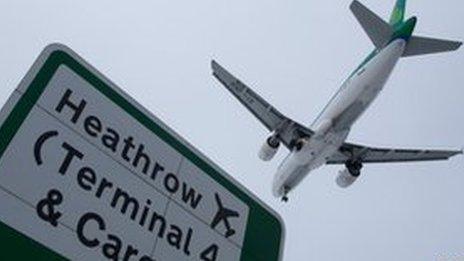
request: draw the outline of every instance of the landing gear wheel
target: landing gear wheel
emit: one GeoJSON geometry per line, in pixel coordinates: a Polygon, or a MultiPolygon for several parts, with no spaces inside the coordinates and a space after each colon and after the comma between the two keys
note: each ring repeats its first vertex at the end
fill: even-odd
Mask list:
{"type": "Polygon", "coordinates": [[[282,201],[286,203],[286,201],[287,203],[289,199],[287,195],[290,190],[289,187],[285,186],[284,187],[284,194],[282,198],[282,201]]]}
{"type": "Polygon", "coordinates": [[[358,160],[350,160],[345,163],[345,165],[349,172],[353,177],[357,177],[360,176],[362,167],[363,167],[362,162],[358,160]]]}
{"type": "Polygon", "coordinates": [[[302,149],[304,145],[304,141],[300,139],[300,140],[297,141],[295,145],[295,148],[297,152],[301,150],[302,149]]]}

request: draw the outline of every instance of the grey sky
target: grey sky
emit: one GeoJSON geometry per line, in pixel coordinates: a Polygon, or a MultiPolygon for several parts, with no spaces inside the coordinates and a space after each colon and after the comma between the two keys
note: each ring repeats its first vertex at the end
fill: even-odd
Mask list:
{"type": "MultiPolygon", "coordinates": [[[[371,49],[372,45],[348,9],[349,1],[249,1],[245,0],[149,1],[48,1],[1,1],[0,5],[0,87],[0,105],[4,103],[41,50],[50,42],[61,42],[71,47],[97,68],[280,213],[285,221],[287,230],[284,260],[435,260],[439,258],[464,257],[464,206],[463,202],[464,160],[461,156],[448,162],[366,166],[360,179],[348,190],[339,189],[333,181],[340,167],[325,167],[312,173],[290,196],[290,203],[285,205],[271,195],[270,188],[275,169],[287,151],[282,150],[271,163],[261,163],[255,154],[269,133],[210,75],[209,60],[214,58],[287,115],[309,125],[342,82],[371,49]]],[[[458,148],[463,145],[464,49],[454,53],[403,59],[379,98],[353,129],[350,140],[371,145],[428,148],[458,148]]],[[[407,14],[419,16],[416,34],[464,40],[464,6],[459,0],[429,1],[409,0],[407,14]]],[[[363,0],[365,4],[384,17],[389,16],[394,0],[363,0]]]]}

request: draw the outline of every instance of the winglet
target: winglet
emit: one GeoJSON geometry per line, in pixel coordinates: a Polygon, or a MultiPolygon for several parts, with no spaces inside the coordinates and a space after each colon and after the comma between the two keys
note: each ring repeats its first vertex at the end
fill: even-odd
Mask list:
{"type": "Polygon", "coordinates": [[[215,70],[219,65],[213,58],[211,61],[211,68],[213,69],[213,73],[215,70]]]}
{"type": "Polygon", "coordinates": [[[212,59],[211,62],[211,68],[214,76],[219,71],[225,71],[225,70],[216,60],[212,59]]]}
{"type": "Polygon", "coordinates": [[[451,154],[449,158],[454,157],[452,156],[463,155],[464,153],[464,146],[459,150],[455,150],[453,154],[451,154]]]}

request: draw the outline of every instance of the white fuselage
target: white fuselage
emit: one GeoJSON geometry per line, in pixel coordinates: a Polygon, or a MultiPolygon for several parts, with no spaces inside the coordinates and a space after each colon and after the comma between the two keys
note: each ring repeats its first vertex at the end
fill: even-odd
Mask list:
{"type": "Polygon", "coordinates": [[[405,49],[406,41],[401,39],[397,39],[382,49],[374,52],[365,63],[360,66],[345,82],[339,90],[327,105],[311,127],[316,132],[312,137],[305,141],[303,146],[300,150],[291,152],[280,165],[274,178],[273,187],[273,193],[275,197],[280,197],[298,185],[305,176],[311,171],[325,164],[330,156],[336,152],[346,139],[349,133],[351,127],[378,95],[384,86],[399,59],[402,55],[405,49]]]}

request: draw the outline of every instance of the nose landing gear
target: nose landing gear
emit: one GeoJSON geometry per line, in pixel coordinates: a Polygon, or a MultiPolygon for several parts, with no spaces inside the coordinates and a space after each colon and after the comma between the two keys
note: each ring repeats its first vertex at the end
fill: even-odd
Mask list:
{"type": "Polygon", "coordinates": [[[284,193],[281,200],[283,200],[281,201],[287,203],[289,199],[287,195],[289,194],[287,193],[291,190],[290,189],[288,186],[284,186],[284,193]]]}

